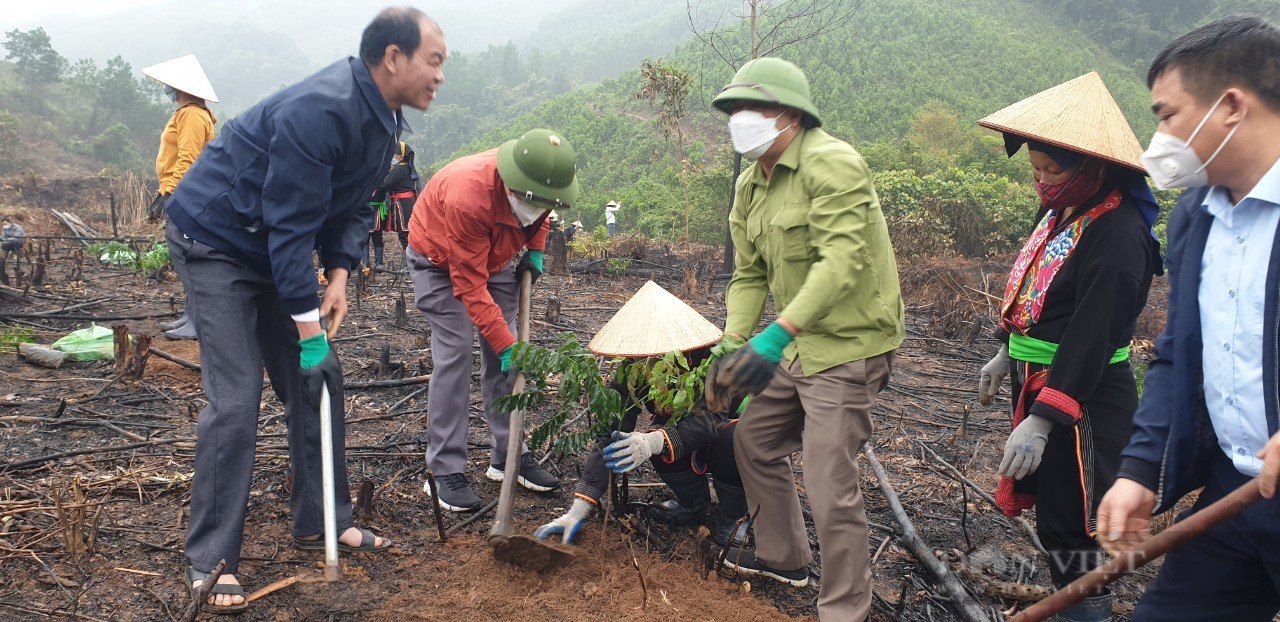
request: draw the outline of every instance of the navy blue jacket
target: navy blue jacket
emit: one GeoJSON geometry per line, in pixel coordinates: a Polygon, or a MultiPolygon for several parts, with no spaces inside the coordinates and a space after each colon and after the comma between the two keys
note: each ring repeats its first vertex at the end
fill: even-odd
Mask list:
{"type": "Polygon", "coordinates": [[[187,235],[242,262],[262,274],[272,275],[285,310],[292,315],[312,310],[318,307],[312,251],[319,248],[324,267],[355,269],[363,254],[372,212],[367,200],[397,148],[404,119],[392,113],[362,60],[353,57],[338,62],[256,104],[226,124],[221,134],[207,145],[165,206],[172,222],[187,235]]]}
{"type": "MultiPolygon", "coordinates": [[[[1136,481],[1157,493],[1157,513],[1168,510],[1184,495],[1206,484],[1209,460],[1220,450],[1207,410],[1203,389],[1203,368],[1199,297],[1202,259],[1213,218],[1201,208],[1207,188],[1185,190],[1170,215],[1167,230],[1168,236],[1167,267],[1170,286],[1166,327],[1155,343],[1157,355],[1148,368],[1141,404],[1134,417],[1134,431],[1129,445],[1125,448],[1118,476],[1136,481]]],[[[1280,301],[1280,230],[1269,261],[1264,305],[1263,368],[1265,411],[1270,435],[1277,433],[1277,367],[1280,363],[1280,316],[1277,305],[1280,301]]]]}

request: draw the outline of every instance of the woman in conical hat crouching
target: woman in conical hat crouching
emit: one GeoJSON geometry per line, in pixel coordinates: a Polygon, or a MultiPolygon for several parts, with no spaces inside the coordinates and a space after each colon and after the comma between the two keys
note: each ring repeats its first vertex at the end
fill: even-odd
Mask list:
{"type": "Polygon", "coordinates": [[[626,381],[627,366],[675,351],[683,353],[692,369],[696,369],[721,339],[722,332],[677,297],[650,281],[625,304],[588,345],[595,354],[633,358],[616,371],[610,386],[623,395],[626,408],[619,431],[611,438],[603,438],[590,449],[571,507],[562,515],[534,531],[540,540],[562,533],[564,543],[571,543],[587,519],[606,494],[610,469],[618,474],[633,471],[648,461],[674,496],[650,513],[653,518],[679,523],[697,522],[712,507],[708,476],[716,492],[714,539],[722,545],[740,545],[745,535],[746,498],[735,460],[732,435],[743,400],[735,400],[725,412],[710,412],[701,401],[694,410],[669,426],[672,415],[658,408],[648,395],[648,387],[629,388],[626,381]],[[635,432],[642,401],[653,416],[649,432],[635,432]]]}

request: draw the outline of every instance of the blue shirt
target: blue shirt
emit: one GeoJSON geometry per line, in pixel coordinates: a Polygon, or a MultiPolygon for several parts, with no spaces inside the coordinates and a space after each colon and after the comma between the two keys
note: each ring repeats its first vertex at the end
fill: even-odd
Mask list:
{"type": "Polygon", "coordinates": [[[1254,456],[1267,444],[1269,436],[1265,410],[1263,374],[1263,351],[1265,287],[1273,243],[1280,218],[1280,162],[1277,162],[1239,203],[1233,205],[1227,188],[1215,187],[1206,195],[1202,208],[1213,217],[1201,265],[1201,282],[1198,294],[1203,341],[1203,368],[1206,405],[1221,449],[1243,475],[1258,476],[1263,462],[1254,456]]]}

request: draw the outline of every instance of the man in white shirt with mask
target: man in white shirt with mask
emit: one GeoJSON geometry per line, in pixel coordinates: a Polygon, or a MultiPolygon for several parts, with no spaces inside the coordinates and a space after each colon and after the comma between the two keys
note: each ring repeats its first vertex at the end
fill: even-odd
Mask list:
{"type": "MultiPolygon", "coordinates": [[[[430,320],[433,372],[428,391],[428,438],[427,463],[440,482],[438,493],[442,507],[459,513],[480,509],[482,502],[471,488],[466,475],[473,331],[480,333],[482,401],[492,436],[490,464],[485,477],[496,482],[503,480],[509,431],[508,413],[495,411],[492,401],[510,392],[512,379],[508,371],[515,342],[520,273],[531,271],[535,280],[541,273],[550,210],[568,208],[577,200],[576,155],[569,142],[550,130],[534,129],[494,149],[455,160],[434,175],[416,201],[410,223],[406,264],[411,270],[417,306],[430,320]]],[[[561,482],[538,466],[525,447],[520,459],[519,483],[530,490],[544,492],[556,489],[561,482]]]]}
{"type": "Polygon", "coordinates": [[[1166,511],[1188,493],[1203,486],[1194,513],[1257,476],[1264,499],[1168,554],[1158,576],[1134,611],[1134,621],[1224,620],[1269,622],[1280,610],[1280,501],[1274,497],[1280,468],[1280,434],[1277,425],[1280,348],[1280,87],[1280,28],[1257,17],[1230,17],[1207,24],[1171,43],[1154,61],[1147,76],[1159,125],[1142,162],[1159,188],[1187,188],[1169,216],[1167,264],[1170,286],[1167,326],[1156,342],[1157,357],[1149,366],[1131,440],[1123,453],[1117,480],[1098,508],[1098,539],[1113,556],[1126,553],[1148,536],[1151,513],[1166,511]]]}

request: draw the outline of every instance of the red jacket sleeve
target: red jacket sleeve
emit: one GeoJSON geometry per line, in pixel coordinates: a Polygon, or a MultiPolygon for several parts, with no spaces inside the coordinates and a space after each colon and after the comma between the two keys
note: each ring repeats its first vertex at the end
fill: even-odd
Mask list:
{"type": "Polygon", "coordinates": [[[549,231],[549,219],[544,217],[538,229],[526,245],[529,250],[540,251],[545,250],[546,239],[549,231]]]}

